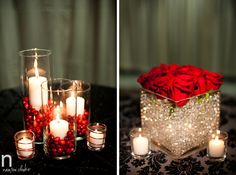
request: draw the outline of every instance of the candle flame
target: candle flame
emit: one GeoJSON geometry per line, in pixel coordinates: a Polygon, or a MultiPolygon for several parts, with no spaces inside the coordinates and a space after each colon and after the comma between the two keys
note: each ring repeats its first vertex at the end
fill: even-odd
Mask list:
{"type": "Polygon", "coordinates": [[[218,136],[220,134],[220,130],[216,130],[218,131],[216,132],[218,136]]]}
{"type": "Polygon", "coordinates": [[[138,131],[141,132],[142,130],[142,128],[139,128],[138,131]]]}
{"type": "Polygon", "coordinates": [[[218,140],[220,138],[217,136],[216,135],[215,140],[218,140]]]}
{"type": "Polygon", "coordinates": [[[37,60],[38,56],[37,58],[37,53],[35,53],[35,57],[36,57],[34,61],[35,77],[36,75],[37,79],[39,77],[38,66],[37,60]]]}
{"type": "Polygon", "coordinates": [[[74,97],[75,96],[75,92],[73,90],[71,93],[71,97],[74,97]]]}
{"type": "Polygon", "coordinates": [[[192,127],[190,123],[188,127],[191,128],[192,127]]]}
{"type": "Polygon", "coordinates": [[[60,100],[60,108],[63,108],[63,104],[60,100]]]}
{"type": "Polygon", "coordinates": [[[212,134],[212,138],[215,138],[215,134],[212,134]]]}
{"type": "Polygon", "coordinates": [[[60,112],[60,106],[57,106],[54,110],[54,115],[55,115],[57,120],[60,119],[60,114],[61,110],[60,112]]]}

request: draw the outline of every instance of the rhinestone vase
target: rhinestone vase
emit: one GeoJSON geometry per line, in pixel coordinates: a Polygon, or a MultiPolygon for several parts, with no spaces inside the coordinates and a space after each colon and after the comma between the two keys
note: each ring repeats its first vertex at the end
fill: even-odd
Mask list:
{"type": "Polygon", "coordinates": [[[185,157],[189,155],[198,150],[202,149],[206,147],[209,136],[218,129],[219,125],[220,113],[220,93],[221,92],[217,91],[196,96],[186,99],[187,103],[181,107],[175,106],[176,102],[172,100],[155,93],[142,89],[140,102],[142,127],[149,131],[149,136],[152,142],[152,150],[159,149],[165,152],[174,158],[180,159],[185,157]]]}

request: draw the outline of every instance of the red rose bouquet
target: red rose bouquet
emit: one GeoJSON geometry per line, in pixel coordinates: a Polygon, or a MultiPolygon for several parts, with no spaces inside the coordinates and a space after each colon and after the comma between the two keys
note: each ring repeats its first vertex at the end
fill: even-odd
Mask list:
{"type": "Polygon", "coordinates": [[[176,64],[171,64],[167,65],[162,63],[159,67],[155,67],[151,69],[148,73],[145,73],[139,76],[138,81],[142,86],[145,89],[161,95],[156,97],[161,98],[161,96],[167,97],[172,100],[178,106],[184,106],[188,101],[187,99],[194,96],[204,94],[204,93],[218,90],[223,83],[223,75],[213,72],[207,71],[197,67],[189,65],[180,66],[176,64]]]}

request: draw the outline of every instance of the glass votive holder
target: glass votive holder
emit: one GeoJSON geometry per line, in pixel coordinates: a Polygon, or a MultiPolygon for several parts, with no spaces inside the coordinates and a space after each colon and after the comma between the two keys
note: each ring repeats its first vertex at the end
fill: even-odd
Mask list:
{"type": "Polygon", "coordinates": [[[16,152],[19,159],[24,160],[32,159],[34,157],[35,153],[35,136],[33,132],[29,130],[21,130],[23,131],[18,131],[14,136],[15,144],[16,148],[16,152]]]}
{"type": "Polygon", "coordinates": [[[106,125],[101,123],[89,123],[87,127],[87,145],[90,150],[95,151],[101,151],[105,146],[106,131],[107,129],[106,125]]]}
{"type": "Polygon", "coordinates": [[[91,88],[90,83],[80,80],[73,80],[75,88],[76,96],[77,100],[76,109],[76,117],[77,131],[77,135],[76,139],[77,141],[82,140],[86,137],[87,125],[89,124],[90,120],[90,90],[91,88]]]}
{"type": "Polygon", "coordinates": [[[223,131],[221,131],[217,130],[216,134],[213,134],[211,138],[209,140],[207,150],[207,155],[210,160],[217,161],[224,161],[225,157],[226,159],[227,150],[227,146],[228,136],[227,132],[223,131]]]}
{"type": "Polygon", "coordinates": [[[147,134],[147,133],[143,132],[145,131],[141,129],[143,128],[135,128],[130,131],[131,150],[131,152],[132,156],[136,159],[142,159],[149,156],[150,152],[151,153],[149,144],[150,144],[149,138],[147,134]]]}

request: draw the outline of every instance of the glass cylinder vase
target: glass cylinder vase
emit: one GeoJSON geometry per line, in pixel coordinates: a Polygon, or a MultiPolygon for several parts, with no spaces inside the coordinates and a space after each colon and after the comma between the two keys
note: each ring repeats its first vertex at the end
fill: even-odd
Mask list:
{"type": "Polygon", "coordinates": [[[51,75],[50,70],[50,60],[51,52],[50,50],[40,49],[34,48],[36,49],[31,49],[20,51],[19,53],[21,60],[21,71],[22,93],[22,97],[24,109],[24,127],[26,130],[30,130],[34,132],[35,136],[35,144],[43,144],[43,123],[41,107],[42,107],[42,102],[41,97],[42,95],[46,98],[48,97],[42,94],[41,95],[41,83],[44,81],[49,80],[51,75]]]}
{"type": "Polygon", "coordinates": [[[142,127],[148,129],[149,129],[149,137],[151,138],[152,146],[152,150],[156,148],[161,150],[165,152],[174,158],[179,159],[183,158],[198,150],[205,148],[207,145],[209,136],[210,136],[219,128],[220,110],[220,95],[219,91],[216,91],[194,96],[190,98],[184,99],[181,101],[174,101],[168,98],[156,93],[151,92],[147,90],[141,89],[141,98],[140,102],[142,127]],[[184,106],[177,106],[176,104],[181,102],[185,104],[184,106]]]}
{"type": "Polygon", "coordinates": [[[76,122],[75,118],[76,108],[75,109],[76,103],[76,94],[74,90],[74,85],[73,81],[66,79],[51,79],[53,80],[43,82],[41,86],[42,86],[42,93],[47,93],[48,99],[42,97],[43,105],[44,129],[44,150],[46,155],[55,159],[63,159],[70,158],[76,149],[76,122]]]}
{"type": "Polygon", "coordinates": [[[89,124],[90,120],[90,92],[91,88],[90,83],[80,80],[74,80],[74,84],[76,88],[77,103],[76,108],[76,114],[77,132],[77,136],[76,140],[82,140],[86,137],[87,125],[89,124]]]}

